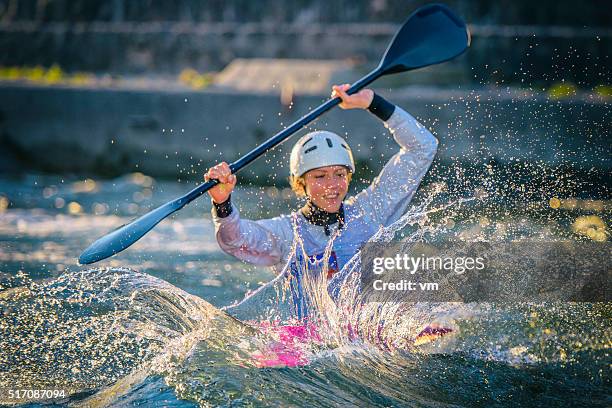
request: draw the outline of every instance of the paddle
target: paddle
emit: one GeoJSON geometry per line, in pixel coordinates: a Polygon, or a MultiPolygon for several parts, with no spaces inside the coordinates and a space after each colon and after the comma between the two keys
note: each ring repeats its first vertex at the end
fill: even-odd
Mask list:
{"type": "MultiPolygon", "coordinates": [[[[378,66],[371,72],[353,84],[346,93],[354,94],[381,76],[402,72],[440,63],[458,56],[469,46],[470,36],[464,22],[445,6],[437,4],[424,6],[413,12],[393,38],[378,66]]],[[[218,184],[218,180],[211,180],[200,185],[183,196],[169,202],[100,238],[85,250],[78,259],[80,264],[90,264],[107,258],[127,248],[139,239],[161,221],[218,184]]],[[[238,160],[229,165],[233,173],[236,173],[253,161],[341,102],[340,98],[336,97],[327,101],[266,141],[238,160]]]]}

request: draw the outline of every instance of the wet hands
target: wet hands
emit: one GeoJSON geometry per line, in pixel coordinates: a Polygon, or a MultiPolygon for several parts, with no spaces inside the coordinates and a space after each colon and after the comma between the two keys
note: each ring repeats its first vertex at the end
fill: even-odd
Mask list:
{"type": "Polygon", "coordinates": [[[236,176],[232,174],[229,166],[226,162],[222,162],[209,169],[207,173],[204,176],[204,180],[208,181],[212,179],[217,179],[221,183],[207,191],[214,203],[220,204],[227,201],[236,184],[236,176]]]}
{"type": "Polygon", "coordinates": [[[343,109],[352,109],[356,108],[367,109],[370,105],[373,99],[374,93],[371,89],[364,89],[352,95],[349,95],[345,92],[350,88],[350,84],[345,84],[341,85],[336,85],[332,86],[333,91],[331,95],[333,99],[335,97],[340,97],[343,101],[338,105],[343,109]]]}

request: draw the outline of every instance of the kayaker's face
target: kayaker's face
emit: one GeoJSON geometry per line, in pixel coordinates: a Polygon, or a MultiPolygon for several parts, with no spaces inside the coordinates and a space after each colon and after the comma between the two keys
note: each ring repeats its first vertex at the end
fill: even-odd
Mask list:
{"type": "Polygon", "coordinates": [[[324,211],[332,213],[338,212],[343,201],[348,191],[349,181],[349,172],[346,167],[334,165],[319,168],[311,170],[304,174],[304,178],[306,194],[315,205],[324,211]]]}

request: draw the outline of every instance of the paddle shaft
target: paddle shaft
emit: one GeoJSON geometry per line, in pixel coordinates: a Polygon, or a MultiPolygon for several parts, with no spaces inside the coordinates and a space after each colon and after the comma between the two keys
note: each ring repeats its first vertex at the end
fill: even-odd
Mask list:
{"type": "MultiPolygon", "coordinates": [[[[209,190],[219,183],[215,178],[200,185],[181,197],[177,198],[106,235],[97,240],[84,251],[79,258],[80,263],[87,264],[99,261],[115,254],[129,247],[162,220],[177,211],[209,190]]],[[[341,102],[341,98],[336,97],[327,101],[288,127],[284,129],[230,165],[232,173],[236,173],[253,161],[280,143],[312,121],[341,102]]],[[[350,87],[347,93],[354,94],[383,74],[383,70],[379,64],[378,68],[358,81],[350,87]]]]}
{"type": "MultiPolygon", "coordinates": [[[[341,98],[337,97],[327,101],[269,139],[255,148],[247,154],[229,165],[233,174],[238,172],[259,157],[285,140],[305,126],[332,108],[341,103],[341,98]]],[[[180,207],[177,210],[184,206],[206,192],[219,183],[216,179],[203,183],[177,200],[180,207]]],[[[377,79],[381,74],[381,70],[378,68],[353,84],[347,91],[347,94],[354,94],[377,79]]]]}
{"type": "MultiPolygon", "coordinates": [[[[393,38],[376,69],[352,85],[346,93],[354,94],[381,76],[402,72],[444,62],[464,52],[469,44],[469,34],[464,23],[445,6],[435,4],[424,6],[413,12],[393,38]]],[[[203,194],[219,183],[219,180],[209,180],[186,194],[155,209],[126,225],[119,228],[102,237],[89,246],[79,257],[79,262],[83,264],[93,263],[113,255],[127,248],[139,239],[161,221],[203,194]]],[[[327,101],[266,141],[230,165],[231,173],[236,173],[269,150],[273,148],[306,125],[341,102],[341,98],[334,98],[327,101]]]]}

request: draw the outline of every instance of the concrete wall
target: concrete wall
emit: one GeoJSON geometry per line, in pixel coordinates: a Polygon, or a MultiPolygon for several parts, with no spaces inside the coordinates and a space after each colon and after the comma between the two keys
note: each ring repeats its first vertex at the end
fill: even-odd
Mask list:
{"type": "MultiPolygon", "coordinates": [[[[0,66],[50,66],[58,63],[66,72],[83,71],[127,75],[176,75],[187,67],[208,72],[221,70],[235,58],[256,58],[351,59],[369,68],[376,64],[398,27],[391,23],[373,24],[355,23],[351,24],[225,23],[195,24],[171,23],[99,23],[83,24],[18,22],[0,25],[0,66]]],[[[612,28],[564,28],[528,26],[506,27],[481,25],[472,27],[472,44],[468,52],[452,61],[403,78],[410,83],[445,85],[466,84],[516,84],[520,86],[550,85],[563,80],[575,83],[581,88],[610,84],[609,52],[612,42],[612,28]]]]}
{"type": "MultiPolygon", "coordinates": [[[[401,22],[410,11],[432,2],[428,0],[294,0],[290,1],[268,0],[177,0],[171,1],[157,0],[4,0],[0,4],[0,19],[5,21],[72,22],[111,21],[178,22],[268,22],[276,24],[286,22],[296,23],[375,22],[401,22]]],[[[567,25],[576,27],[609,25],[612,17],[602,12],[610,3],[606,0],[591,0],[583,2],[578,6],[574,0],[524,0],[502,1],[478,0],[447,0],[443,2],[471,22],[493,24],[528,24],[567,25]]]]}
{"type": "MultiPolygon", "coordinates": [[[[43,87],[3,86],[0,90],[0,170],[6,173],[37,170],[96,174],[110,176],[138,170],[152,175],[174,178],[198,178],[208,166],[220,160],[233,161],[321,102],[323,98],[297,95],[292,111],[284,111],[276,94],[241,94],[211,90],[207,92],[79,89],[43,87]]],[[[519,93],[445,91],[423,88],[409,88],[384,94],[427,124],[441,140],[439,160],[457,159],[479,163],[490,160],[506,163],[516,160],[539,161],[552,165],[565,164],[586,170],[592,167],[608,170],[612,168],[609,139],[611,122],[609,105],[601,101],[552,101],[519,93]]],[[[347,136],[358,160],[376,171],[396,147],[379,121],[363,111],[343,111],[336,108],[320,119],[312,128],[326,128],[347,136]]],[[[296,135],[289,142],[259,160],[245,172],[245,176],[264,182],[284,180],[287,174],[288,152],[296,135]]]]}

